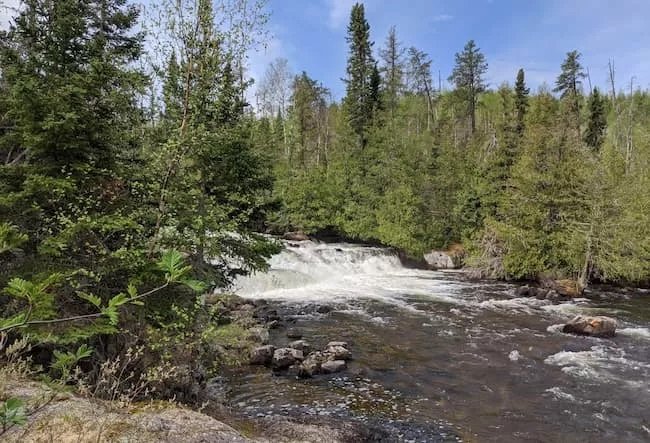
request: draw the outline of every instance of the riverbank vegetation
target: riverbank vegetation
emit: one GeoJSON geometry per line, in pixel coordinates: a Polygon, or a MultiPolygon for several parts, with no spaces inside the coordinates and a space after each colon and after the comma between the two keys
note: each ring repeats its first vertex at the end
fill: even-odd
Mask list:
{"type": "Polygon", "coordinates": [[[304,72],[293,77],[283,60],[273,63],[260,87],[262,117],[256,121],[259,145],[273,153],[276,175],[275,194],[283,204],[272,220],[282,230],[293,228],[314,232],[329,228],[357,239],[373,239],[415,254],[461,242],[469,252],[467,262],[487,276],[512,279],[573,278],[584,287],[589,281],[641,283],[650,278],[650,195],[647,191],[650,174],[650,93],[616,78],[614,62],[610,61],[610,91],[593,88],[578,51],[568,51],[555,79],[531,92],[523,69],[512,73],[512,83],[486,85],[489,62],[476,43],[470,40],[456,55],[455,67],[448,80],[454,87],[446,90],[437,78],[430,54],[401,43],[394,27],[375,52],[363,5],[354,6],[348,28],[349,54],[345,98],[339,103],[329,100],[328,89],[304,72]]]}
{"type": "MultiPolygon", "coordinates": [[[[227,287],[236,276],[264,268],[279,246],[258,232],[331,231],[359,240],[376,241],[416,254],[461,242],[469,252],[468,263],[492,277],[526,279],[543,276],[575,278],[582,286],[593,280],[640,283],[650,278],[650,93],[619,82],[611,61],[611,91],[591,88],[578,51],[570,51],[549,85],[530,92],[523,69],[513,73],[513,84],[488,85],[484,79],[490,64],[474,40],[459,49],[448,90],[437,80],[431,55],[401,43],[395,28],[377,48],[362,5],[353,6],[348,31],[349,57],[345,74],[346,96],[336,102],[314,73],[292,73],[285,60],[276,60],[257,84],[256,107],[246,102],[251,81],[246,72],[246,58],[266,37],[265,2],[164,0],[146,17],[128,0],[25,0],[9,29],[0,32],[0,288],[0,350],[6,351],[26,339],[25,354],[39,359],[41,372],[65,385],[78,383],[77,370],[87,373],[84,383],[100,385],[102,368],[139,350],[126,371],[145,374],[153,362],[182,367],[188,379],[195,376],[195,363],[216,371],[223,362],[204,362],[215,351],[208,345],[234,333],[246,335],[252,320],[223,329],[219,311],[200,302],[200,295],[227,287]]],[[[23,422],[20,404],[6,401],[3,426],[23,422]]],[[[138,390],[139,376],[118,389],[138,390]]],[[[182,386],[164,391],[168,397],[185,392],[182,386]]]]}

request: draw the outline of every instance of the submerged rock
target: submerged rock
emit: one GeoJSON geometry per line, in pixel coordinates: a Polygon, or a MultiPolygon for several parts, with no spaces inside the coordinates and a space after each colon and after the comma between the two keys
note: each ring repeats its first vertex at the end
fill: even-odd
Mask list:
{"type": "Polygon", "coordinates": [[[323,314],[326,314],[331,312],[333,308],[327,305],[320,305],[316,310],[316,312],[323,314]]]}
{"type": "Polygon", "coordinates": [[[346,361],[342,360],[332,360],[325,362],[321,365],[321,369],[323,373],[327,374],[339,372],[345,370],[347,366],[346,361]]]}
{"type": "Polygon", "coordinates": [[[563,326],[562,332],[583,335],[599,337],[614,337],[617,326],[617,321],[613,318],[602,316],[590,317],[578,315],[563,326]]]}
{"type": "Polygon", "coordinates": [[[283,239],[285,240],[294,241],[305,241],[310,240],[310,237],[303,232],[301,231],[296,231],[294,232],[288,232],[283,235],[283,239]]]}
{"type": "Polygon", "coordinates": [[[286,334],[288,338],[297,339],[301,339],[303,336],[302,331],[299,330],[294,328],[288,329],[286,334]]]}
{"type": "Polygon", "coordinates": [[[521,286],[515,289],[514,294],[518,297],[526,297],[535,298],[539,300],[561,301],[568,300],[568,298],[551,289],[532,286],[525,285],[527,286],[521,286]]]}
{"type": "Polygon", "coordinates": [[[285,369],[292,365],[297,361],[301,361],[304,359],[304,355],[302,351],[290,348],[281,348],[274,351],[272,359],[272,365],[274,369],[278,370],[285,369]]]}
{"type": "Polygon", "coordinates": [[[250,359],[250,364],[257,365],[267,365],[271,363],[275,352],[275,347],[271,345],[266,345],[253,349],[250,359]]]}

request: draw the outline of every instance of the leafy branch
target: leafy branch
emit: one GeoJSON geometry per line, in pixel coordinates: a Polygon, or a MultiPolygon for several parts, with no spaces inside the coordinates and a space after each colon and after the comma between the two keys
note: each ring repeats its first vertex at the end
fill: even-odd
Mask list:
{"type": "Polygon", "coordinates": [[[38,283],[31,282],[20,278],[11,279],[4,292],[10,296],[24,300],[27,304],[25,311],[8,319],[0,319],[0,334],[5,334],[9,331],[35,325],[48,325],[92,319],[106,318],[112,326],[117,326],[119,319],[119,308],[127,304],[139,305],[143,304],[141,300],[162,290],[173,284],[182,284],[198,292],[205,289],[205,285],[201,282],[187,277],[192,267],[185,265],[182,254],[174,250],[166,252],[157,264],[158,270],[164,273],[164,280],[163,284],[140,294],[134,284],[129,284],[126,293],[120,293],[113,297],[105,305],[99,296],[80,292],[76,294],[95,307],[98,312],[88,314],[71,316],[60,318],[47,318],[53,309],[53,297],[48,293],[63,277],[59,274],[53,274],[43,281],[38,283]]]}

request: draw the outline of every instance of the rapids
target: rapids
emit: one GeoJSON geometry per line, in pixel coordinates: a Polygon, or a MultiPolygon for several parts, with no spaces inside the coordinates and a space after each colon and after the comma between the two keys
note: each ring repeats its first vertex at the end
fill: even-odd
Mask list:
{"type": "MultiPolygon", "coordinates": [[[[355,358],[346,373],[303,380],[270,374],[267,369],[251,368],[232,376],[229,404],[251,416],[310,415],[360,420],[389,430],[390,440],[417,441],[583,441],[650,442],[650,295],[642,291],[594,290],[585,298],[561,304],[514,296],[514,284],[468,281],[462,273],[427,271],[403,268],[397,256],[387,249],[348,244],[322,244],[308,241],[288,244],[284,251],[270,259],[270,271],[237,280],[234,290],[245,298],[269,300],[317,347],[335,339],[349,341],[355,358]],[[610,339],[568,336],[559,332],[560,325],[578,313],[611,315],[620,322],[617,337],[610,339]],[[327,314],[317,313],[324,304],[333,310],[327,314]]],[[[276,345],[288,342],[283,330],[273,330],[272,341],[276,345]]]]}

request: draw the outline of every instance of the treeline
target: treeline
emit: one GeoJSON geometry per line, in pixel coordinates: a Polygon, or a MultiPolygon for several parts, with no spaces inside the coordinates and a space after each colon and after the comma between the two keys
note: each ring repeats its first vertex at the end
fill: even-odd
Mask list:
{"type": "Polygon", "coordinates": [[[333,230],[357,239],[374,240],[418,254],[432,248],[443,248],[461,242],[469,252],[468,263],[491,277],[523,279],[570,277],[584,285],[590,281],[641,282],[650,279],[650,94],[631,85],[624,94],[617,89],[614,66],[610,63],[610,91],[605,93],[595,88],[584,92],[587,76],[577,51],[568,52],[552,88],[544,85],[532,93],[526,85],[524,69],[512,74],[514,86],[506,83],[490,90],[484,79],[489,63],[473,40],[456,55],[454,70],[448,79],[454,89],[443,91],[441,79],[433,80],[431,56],[418,49],[404,47],[393,27],[382,46],[375,53],[363,5],[357,4],[352,9],[348,30],[349,53],[346,74],[346,95],[340,104],[332,101],[328,89],[306,74],[292,75],[285,60],[274,61],[258,87],[258,106],[262,113],[256,124],[256,146],[273,156],[276,180],[275,194],[283,204],[272,221],[276,229],[333,230]]]}

